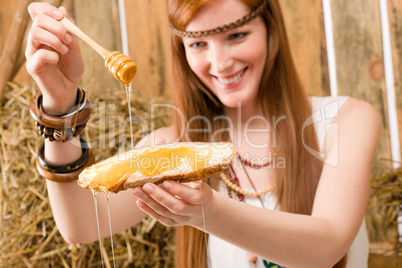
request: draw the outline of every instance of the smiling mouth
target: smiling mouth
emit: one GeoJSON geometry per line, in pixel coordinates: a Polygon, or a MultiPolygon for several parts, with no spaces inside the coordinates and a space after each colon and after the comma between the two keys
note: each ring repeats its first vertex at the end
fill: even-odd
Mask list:
{"type": "Polygon", "coordinates": [[[229,78],[226,78],[216,77],[217,79],[221,84],[226,86],[227,85],[233,84],[239,81],[240,79],[247,69],[247,67],[246,67],[237,74],[229,78]]]}

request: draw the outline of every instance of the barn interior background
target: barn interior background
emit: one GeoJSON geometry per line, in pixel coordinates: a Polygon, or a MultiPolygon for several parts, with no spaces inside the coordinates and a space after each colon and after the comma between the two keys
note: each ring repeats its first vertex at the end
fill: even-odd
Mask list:
{"type": "MultiPolygon", "coordinates": [[[[396,206],[402,203],[402,171],[392,159],[399,159],[391,154],[396,144],[400,147],[402,135],[391,141],[390,134],[393,125],[401,133],[402,119],[402,0],[387,0],[394,83],[392,88],[396,97],[394,102],[388,103],[390,96],[386,85],[379,0],[331,0],[331,4],[334,42],[326,44],[323,1],[319,0],[294,1],[280,0],[284,13],[293,53],[299,72],[308,92],[320,96],[331,95],[330,71],[328,64],[327,48],[334,48],[338,94],[351,96],[370,102],[382,116],[383,130],[372,173],[371,186],[371,195],[366,217],[370,240],[370,267],[402,267],[402,247],[398,239],[396,206]],[[396,112],[398,121],[388,117],[393,108],[396,112]]],[[[0,195],[0,267],[100,267],[100,252],[98,243],[86,245],[68,245],[60,236],[53,220],[44,182],[35,169],[36,151],[42,139],[37,133],[28,111],[28,103],[38,89],[25,70],[24,52],[27,34],[31,21],[25,9],[31,1],[24,0],[16,1],[0,0],[0,124],[0,168],[1,172],[0,195]]],[[[107,49],[122,51],[121,26],[127,26],[128,52],[138,67],[138,73],[134,81],[131,101],[133,114],[146,121],[147,125],[161,126],[169,124],[169,111],[163,108],[154,111],[152,119],[150,103],[169,103],[170,69],[168,27],[165,2],[160,0],[63,0],[47,0],[55,6],[65,5],[82,30],[107,49]],[[119,15],[119,3],[125,6],[125,19],[119,15]]],[[[90,99],[96,106],[84,135],[92,144],[98,161],[129,147],[130,128],[127,119],[127,102],[122,85],[109,75],[103,65],[103,60],[87,45],[81,44],[86,69],[81,85],[88,92],[90,99]]],[[[171,267],[173,263],[173,229],[167,228],[150,219],[146,219],[139,225],[113,237],[117,267],[171,267]]],[[[112,266],[110,240],[103,240],[103,250],[106,268],[112,266]]],[[[134,122],[134,137],[136,141],[148,130],[141,127],[141,122],[134,122]]]]}

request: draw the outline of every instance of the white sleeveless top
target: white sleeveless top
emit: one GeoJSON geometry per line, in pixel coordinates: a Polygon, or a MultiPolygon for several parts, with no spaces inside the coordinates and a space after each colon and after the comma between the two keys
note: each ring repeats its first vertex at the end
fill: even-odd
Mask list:
{"type": "MultiPolygon", "coordinates": [[[[248,252],[212,235],[209,235],[207,250],[208,268],[253,268],[256,266],[248,261],[248,252]]],[[[348,97],[343,96],[337,97],[312,97],[312,116],[306,121],[305,126],[314,124],[320,148],[322,150],[327,130],[331,123],[333,118],[338,117],[338,112],[341,107],[346,101],[348,97]]],[[[365,221],[364,219],[358,233],[347,254],[347,268],[367,268],[368,264],[368,260],[369,244],[365,221]]],[[[270,192],[262,196],[263,202],[266,209],[275,210],[276,198],[272,192],[270,192]]],[[[244,202],[253,206],[262,207],[258,198],[245,196],[244,202]]],[[[227,187],[220,181],[219,188],[219,192],[227,194],[227,187]]],[[[257,268],[265,268],[262,259],[258,257],[257,262],[257,268]]]]}

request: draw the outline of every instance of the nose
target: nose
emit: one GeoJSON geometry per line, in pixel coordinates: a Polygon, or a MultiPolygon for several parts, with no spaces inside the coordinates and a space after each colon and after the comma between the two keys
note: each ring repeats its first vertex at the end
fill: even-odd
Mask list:
{"type": "Polygon", "coordinates": [[[208,52],[207,60],[209,61],[210,65],[211,73],[217,75],[222,74],[226,74],[230,72],[234,62],[234,58],[232,57],[230,47],[226,46],[223,44],[219,42],[215,42],[210,45],[210,48],[208,52]]]}

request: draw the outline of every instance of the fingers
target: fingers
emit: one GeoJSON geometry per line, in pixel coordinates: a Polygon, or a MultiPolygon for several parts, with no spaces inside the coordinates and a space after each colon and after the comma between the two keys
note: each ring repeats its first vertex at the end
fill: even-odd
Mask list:
{"type": "Polygon", "coordinates": [[[145,203],[139,199],[138,198],[137,203],[138,207],[144,212],[153,218],[165,225],[169,227],[178,226],[179,224],[170,217],[162,216],[162,214],[159,214],[145,203]]]}
{"type": "Polygon", "coordinates": [[[28,11],[33,21],[39,14],[43,14],[53,18],[56,20],[60,20],[62,19],[64,15],[61,10],[47,3],[43,2],[33,2],[35,3],[31,3],[28,7],[28,11]]]}
{"type": "Polygon", "coordinates": [[[140,188],[138,187],[133,189],[133,193],[138,199],[137,204],[141,210],[157,220],[168,226],[182,225],[188,223],[191,218],[186,214],[190,215],[194,210],[191,205],[183,203],[183,202],[153,184],[147,184],[140,188]]]}
{"type": "Polygon", "coordinates": [[[68,45],[72,43],[73,37],[69,34],[64,26],[58,21],[65,16],[68,16],[66,9],[62,8],[58,9],[47,3],[32,3],[28,8],[29,13],[33,19],[33,23],[28,36],[27,45],[25,52],[27,62],[26,66],[28,71],[33,77],[38,76],[45,71],[46,68],[42,68],[47,64],[57,64],[60,58],[60,55],[64,55],[68,53],[70,49],[68,45]]]}
{"type": "Polygon", "coordinates": [[[63,14],[65,17],[66,17],[75,24],[75,22],[69,15],[66,8],[64,6],[60,6],[62,7],[59,7],[59,9],[63,14]]]}
{"type": "Polygon", "coordinates": [[[206,185],[204,183],[198,182],[192,182],[183,184],[175,181],[164,181],[162,185],[164,189],[165,189],[171,193],[172,195],[177,196],[189,203],[189,204],[198,205],[203,203],[203,201],[208,200],[209,196],[208,191],[203,191],[203,189],[206,185]]]}
{"type": "Polygon", "coordinates": [[[48,64],[50,64],[54,65],[58,63],[59,59],[59,54],[56,52],[46,49],[40,49],[29,59],[31,60],[27,61],[26,66],[28,72],[32,77],[36,77],[43,76],[42,72],[44,71],[44,66],[48,64]]]}
{"type": "Polygon", "coordinates": [[[43,14],[39,14],[34,20],[33,24],[33,28],[38,27],[43,29],[51,33],[57,37],[62,41],[67,44],[71,43],[72,41],[72,36],[68,33],[66,28],[62,24],[62,23],[48,16],[43,14]]]}
{"type": "Polygon", "coordinates": [[[206,183],[195,182],[187,184],[183,184],[172,181],[164,181],[163,186],[167,191],[164,190],[151,183],[146,184],[141,188],[138,187],[133,190],[134,195],[139,199],[137,203],[141,210],[166,225],[171,226],[196,224],[201,221],[203,214],[203,206],[212,199],[212,190],[206,183]]]}
{"type": "Polygon", "coordinates": [[[136,189],[134,194],[143,201],[147,203],[147,204],[158,212],[164,212],[165,209],[169,210],[172,214],[183,215],[187,216],[193,214],[194,210],[192,205],[184,202],[176,197],[161,189],[154,184],[148,183],[143,186],[142,189],[136,189]]]}
{"type": "Polygon", "coordinates": [[[59,9],[47,3],[36,3],[29,4],[28,11],[33,20],[33,24],[28,37],[28,42],[26,52],[26,58],[29,59],[40,47],[44,45],[49,47],[61,54],[66,54],[69,50],[67,45],[71,43],[73,40],[72,36],[68,33],[65,27],[59,22],[64,16],[68,16],[67,10],[63,6],[59,9]]]}
{"type": "MultiPolygon", "coordinates": [[[[26,52],[26,58],[29,59],[35,52],[41,48],[48,47],[61,54],[65,54],[68,53],[69,49],[66,44],[69,44],[72,40],[71,36],[66,32],[65,28],[61,27],[57,27],[58,25],[49,21],[48,17],[42,17],[42,22],[34,23],[30,31],[28,36],[28,40],[26,52]]],[[[39,18],[40,16],[36,17],[39,18]]],[[[60,23],[57,24],[61,25],[60,23]]]]}

